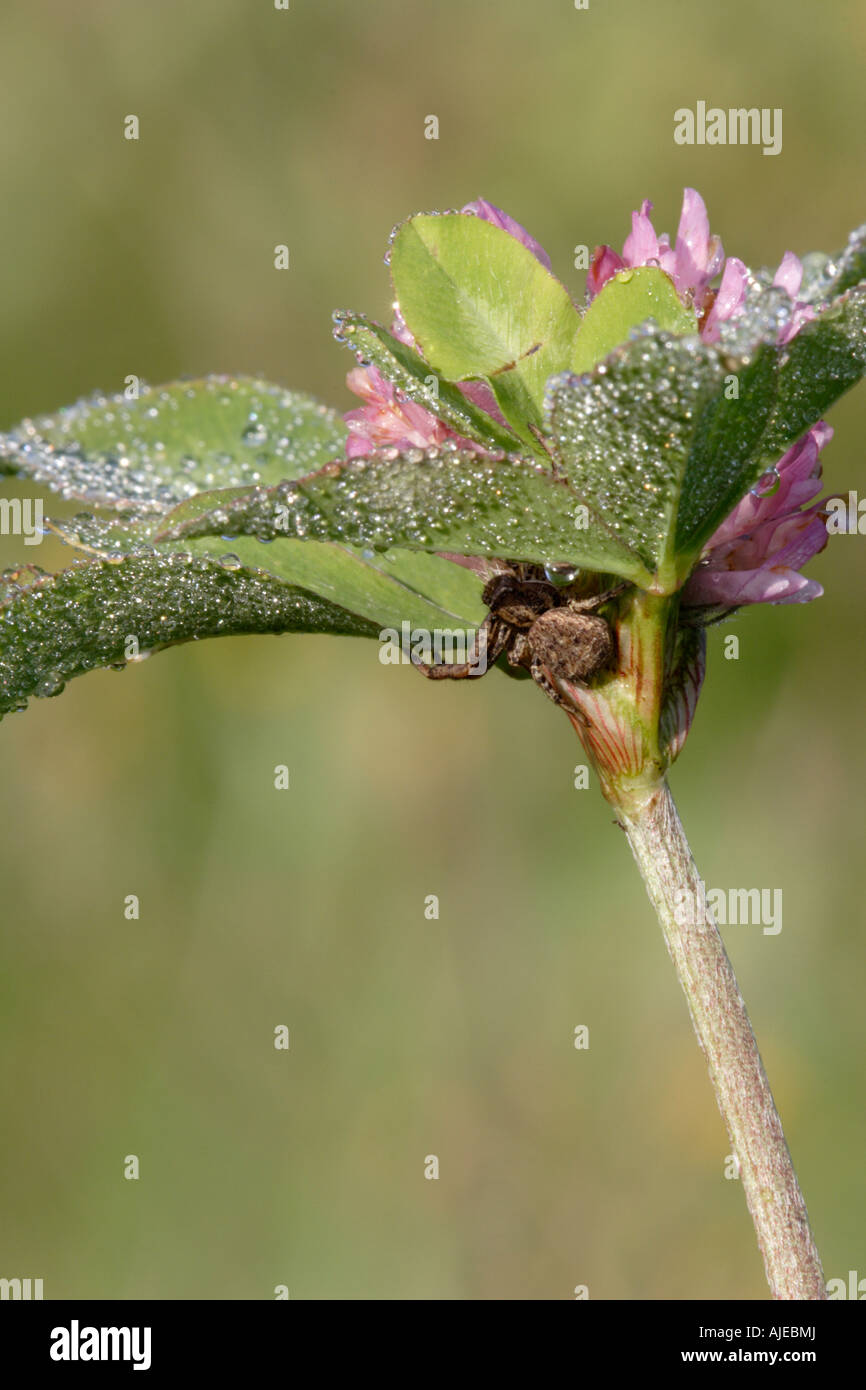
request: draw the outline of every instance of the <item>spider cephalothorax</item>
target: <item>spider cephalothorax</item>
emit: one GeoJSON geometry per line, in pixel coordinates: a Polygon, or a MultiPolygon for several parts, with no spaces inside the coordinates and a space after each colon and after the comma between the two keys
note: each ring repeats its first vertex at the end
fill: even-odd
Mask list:
{"type": "Polygon", "coordinates": [[[613,631],[607,621],[592,612],[624,589],[624,584],[600,594],[580,597],[577,584],[560,586],[551,581],[540,567],[524,563],[511,563],[488,580],[481,596],[489,611],[478,633],[468,662],[427,665],[416,663],[424,675],[432,679],[462,679],[484,674],[504,652],[510,665],[527,669],[546,693],[560,702],[545,672],[555,679],[584,684],[611,665],[617,653],[613,631]]]}

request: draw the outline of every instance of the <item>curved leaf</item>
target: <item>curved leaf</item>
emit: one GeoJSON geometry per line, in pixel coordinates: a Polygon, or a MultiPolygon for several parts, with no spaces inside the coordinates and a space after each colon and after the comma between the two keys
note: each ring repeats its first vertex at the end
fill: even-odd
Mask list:
{"type": "Polygon", "coordinates": [[[755,455],[774,401],[774,361],[770,353],[749,364],[733,363],[695,336],[682,337],[647,331],[617,349],[589,375],[564,374],[550,383],[550,429],[557,458],[575,493],[607,520],[619,538],[653,576],[649,586],[660,592],[674,592],[692,565],[705,529],[721,506],[721,516],[763,470],[755,455]],[[723,385],[736,366],[739,372],[739,397],[727,400],[723,385]]]}
{"type": "Polygon", "coordinates": [[[764,441],[764,457],[767,462],[775,461],[809,428],[819,420],[830,406],[866,374],[866,286],[859,286],[824,308],[815,319],[804,324],[790,343],[780,350],[777,404],[764,441]]]}
{"type": "Polygon", "coordinates": [[[778,350],[765,344],[748,361],[723,360],[725,388],[716,394],[697,422],[684,472],[672,549],[677,555],[678,580],[683,579],[709,538],[766,469],[765,432],[776,405],[778,389],[778,350]],[[728,389],[736,385],[736,394],[729,396],[728,389]]]}
{"type": "Polygon", "coordinates": [[[809,253],[802,258],[803,278],[797,297],[799,301],[814,304],[827,301],[842,294],[866,279],[866,223],[850,233],[846,248],[833,255],[817,252],[809,253]]]}
{"type": "Polygon", "coordinates": [[[204,489],[274,483],[284,477],[298,477],[345,453],[346,428],[339,415],[309,397],[257,379],[210,376],[196,381],[180,381],[158,388],[143,387],[137,399],[96,394],[53,415],[25,421],[0,438],[0,466],[4,471],[27,476],[69,498],[78,498],[121,510],[163,511],[204,489]]]}
{"type": "Polygon", "coordinates": [[[183,504],[165,518],[154,538],[158,543],[177,543],[187,537],[207,535],[251,535],[268,540],[302,537],[382,550],[398,548],[574,565],[617,574],[644,585],[650,577],[640,558],[617,533],[614,524],[584,505],[569,483],[538,463],[512,456],[498,459],[445,448],[400,454],[395,450],[329,467],[296,482],[285,482],[272,489],[253,488],[244,496],[212,494],[209,511],[201,515],[202,496],[190,510],[183,504]]]}
{"type": "Polygon", "coordinates": [[[98,560],[80,561],[54,576],[27,569],[5,573],[0,594],[0,715],[26,707],[29,696],[58,695],[67,680],[92,669],[126,665],[133,637],[141,657],[161,648],[190,640],[223,635],[298,632],[319,632],[375,637],[377,626],[299,588],[246,568],[227,568],[211,557],[175,556],[133,556],[116,563],[98,560]]]}
{"type": "MultiPolygon", "coordinates": [[[[183,552],[233,563],[233,557],[250,569],[260,570],[287,584],[303,587],[308,592],[383,627],[399,627],[403,621],[429,629],[456,621],[472,626],[482,621],[485,610],[480,598],[482,582],[467,569],[437,555],[394,550],[381,553],[311,540],[287,540],[272,546],[245,535],[227,541],[212,537],[183,540],[183,552]]],[[[132,555],[179,554],[178,542],[153,543],[164,519],[130,522],[120,518],[98,518],[85,514],[66,520],[48,522],[49,529],[68,544],[92,556],[118,560],[132,555]]],[[[208,506],[212,507],[214,494],[200,494],[191,502],[182,505],[183,516],[206,516],[208,506]]],[[[248,494],[234,488],[215,496],[245,499],[248,494]]]]}

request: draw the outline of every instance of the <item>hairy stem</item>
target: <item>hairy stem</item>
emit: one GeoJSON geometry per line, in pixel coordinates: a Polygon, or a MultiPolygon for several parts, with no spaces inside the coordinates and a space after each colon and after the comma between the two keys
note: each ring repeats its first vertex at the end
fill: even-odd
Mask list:
{"type": "Polygon", "coordinates": [[[703,676],[703,650],[700,642],[686,643],[677,627],[677,599],[633,590],[620,601],[615,617],[618,654],[617,666],[606,679],[585,686],[552,679],[552,685],[595,767],[602,789],[628,839],[661,924],[706,1060],[721,1113],[726,1125],[773,1296],[779,1299],[826,1299],[823,1272],[780,1121],[736,978],[711,913],[664,775],[685,740],[703,676]]]}
{"type": "Polygon", "coordinates": [[[611,798],[666,936],[667,945],[686,998],[739,1169],[741,1180],[774,1299],[819,1300],[827,1298],[820,1259],[811,1232],[807,1212],[747,1011],[721,937],[699,889],[700,879],[666,781],[611,798]]]}

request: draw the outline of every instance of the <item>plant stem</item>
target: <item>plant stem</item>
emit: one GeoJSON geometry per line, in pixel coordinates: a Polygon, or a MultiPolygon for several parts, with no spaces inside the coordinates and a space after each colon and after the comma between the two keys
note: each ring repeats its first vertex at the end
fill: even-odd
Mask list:
{"type": "Polygon", "coordinates": [[[634,590],[621,599],[614,617],[618,654],[617,666],[606,679],[585,686],[553,679],[554,688],[599,776],[601,788],[625,832],[661,924],[687,1002],[734,1153],[772,1294],[777,1299],[823,1300],[827,1297],[822,1269],[780,1121],[740,990],[718,929],[707,907],[700,879],[664,775],[685,740],[703,677],[703,648],[677,628],[677,598],[634,590]]]}
{"type": "Polygon", "coordinates": [[[720,935],[699,887],[700,881],[668,784],[662,780],[611,798],[659,918],[707,1063],[718,1104],[729,1134],[773,1298],[793,1300],[821,1300],[827,1297],[821,1263],[811,1232],[806,1208],[742,995],[720,935]],[[685,901],[692,911],[676,911],[685,901]],[[683,916],[690,917],[687,926],[679,923],[683,916]]]}

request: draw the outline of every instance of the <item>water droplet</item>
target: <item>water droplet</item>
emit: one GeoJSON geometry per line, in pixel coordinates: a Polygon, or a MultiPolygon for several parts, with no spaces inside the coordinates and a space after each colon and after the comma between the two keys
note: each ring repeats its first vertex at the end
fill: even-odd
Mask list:
{"type": "Polygon", "coordinates": [[[33,691],[38,698],[50,698],[61,694],[65,687],[65,683],[60,673],[56,671],[49,671],[33,691]]]}
{"type": "Polygon", "coordinates": [[[559,586],[566,586],[574,582],[581,573],[580,568],[566,564],[553,563],[544,566],[544,572],[550,582],[559,586]]]}
{"type": "Polygon", "coordinates": [[[781,476],[775,464],[771,469],[767,470],[750,490],[751,494],[760,499],[766,498],[775,495],[781,486],[781,476]]]}
{"type": "Polygon", "coordinates": [[[260,447],[268,442],[268,432],[265,426],[259,421],[252,421],[243,432],[242,436],[242,440],[247,446],[260,447]]]}

